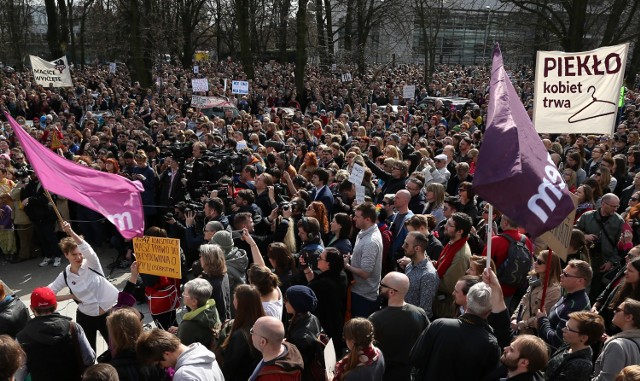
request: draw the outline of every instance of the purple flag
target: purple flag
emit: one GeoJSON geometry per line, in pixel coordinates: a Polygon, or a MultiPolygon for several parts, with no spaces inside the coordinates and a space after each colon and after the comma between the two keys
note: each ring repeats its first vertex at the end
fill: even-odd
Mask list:
{"type": "Polygon", "coordinates": [[[28,134],[9,114],[5,114],[29,161],[45,189],[76,202],[101,214],[114,224],[123,237],[130,238],[143,235],[144,227],[144,220],[141,197],[141,193],[144,189],[140,181],[133,182],[118,175],[102,172],[76,164],[60,156],[41,144],[28,134]]]}
{"type": "Polygon", "coordinates": [[[497,43],[493,52],[492,74],[490,85],[490,96],[487,120],[487,127],[479,155],[473,183],[476,194],[515,221],[535,238],[559,225],[574,208],[569,190],[538,135],[504,68],[502,56],[497,43]]]}

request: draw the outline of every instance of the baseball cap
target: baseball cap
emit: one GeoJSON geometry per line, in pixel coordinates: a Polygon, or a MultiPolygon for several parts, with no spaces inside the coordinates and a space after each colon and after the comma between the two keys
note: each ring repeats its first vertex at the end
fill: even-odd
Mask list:
{"type": "Polygon", "coordinates": [[[57,302],[55,293],[51,289],[47,287],[41,287],[34,289],[31,295],[31,306],[35,308],[57,307],[57,302]]]}
{"type": "Polygon", "coordinates": [[[438,154],[440,155],[436,155],[434,159],[437,160],[447,160],[447,156],[444,154],[438,154]]]}

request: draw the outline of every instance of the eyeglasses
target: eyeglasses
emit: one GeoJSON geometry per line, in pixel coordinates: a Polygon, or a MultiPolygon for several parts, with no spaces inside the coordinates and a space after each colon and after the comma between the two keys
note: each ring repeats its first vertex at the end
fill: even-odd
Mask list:
{"type": "Polygon", "coordinates": [[[540,265],[544,265],[545,263],[541,258],[537,258],[536,260],[536,264],[540,265]]]}
{"type": "Polygon", "coordinates": [[[575,275],[568,274],[564,269],[561,273],[562,276],[569,278],[583,278],[583,277],[575,275]]]}
{"type": "Polygon", "coordinates": [[[381,280],[380,285],[380,287],[385,288],[387,288],[396,292],[398,292],[398,290],[394,288],[393,288],[386,286],[381,280]]]}
{"type": "Polygon", "coordinates": [[[259,336],[266,340],[267,341],[269,340],[266,337],[256,333],[255,331],[254,333],[254,327],[252,326],[249,331],[250,334],[253,335],[259,336]]]}
{"type": "Polygon", "coordinates": [[[599,176],[601,176],[601,174],[602,173],[598,172],[594,175],[599,176]]]}
{"type": "Polygon", "coordinates": [[[614,313],[622,312],[623,314],[627,314],[627,310],[626,312],[625,308],[617,307],[615,308],[614,309],[614,313]]]}
{"type": "Polygon", "coordinates": [[[566,326],[562,329],[564,330],[575,333],[580,334],[580,331],[579,330],[575,330],[571,328],[567,325],[564,325],[566,326]]]}
{"type": "Polygon", "coordinates": [[[630,200],[636,202],[640,200],[637,198],[632,197],[630,200]]]}

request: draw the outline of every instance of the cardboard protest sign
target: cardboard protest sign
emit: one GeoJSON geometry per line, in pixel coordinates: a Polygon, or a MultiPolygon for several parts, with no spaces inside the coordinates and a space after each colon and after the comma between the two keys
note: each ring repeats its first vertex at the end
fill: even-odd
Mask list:
{"type": "Polygon", "coordinates": [[[165,238],[160,237],[145,236],[141,238],[134,238],[133,242],[135,257],[138,264],[140,273],[181,279],[180,239],[165,238]]]}
{"type": "Polygon", "coordinates": [[[405,85],[403,88],[403,98],[407,99],[408,98],[414,98],[415,96],[416,86],[414,85],[405,85]]]}
{"type": "Polygon", "coordinates": [[[236,80],[232,81],[232,94],[248,94],[249,92],[249,85],[248,81],[234,81],[236,80]]]}
{"type": "Polygon", "coordinates": [[[589,51],[572,53],[538,51],[537,56],[536,69],[534,113],[534,124],[538,133],[589,133],[608,134],[612,132],[615,124],[620,90],[623,81],[629,45],[623,44],[589,51]]]}
{"type": "Polygon", "coordinates": [[[192,86],[193,92],[205,92],[209,90],[207,78],[198,78],[196,79],[192,79],[192,86]]]}
{"type": "MultiPolygon", "coordinates": [[[[553,254],[556,255],[566,261],[569,253],[569,246],[573,229],[576,211],[575,208],[557,227],[541,235],[540,238],[553,250],[553,254]]],[[[572,194],[572,199],[576,208],[577,206],[577,197],[572,194]]]]}

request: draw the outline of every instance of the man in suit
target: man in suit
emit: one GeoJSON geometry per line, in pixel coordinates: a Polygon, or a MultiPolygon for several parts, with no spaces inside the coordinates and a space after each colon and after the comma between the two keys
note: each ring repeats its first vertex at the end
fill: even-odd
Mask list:
{"type": "Polygon", "coordinates": [[[315,188],[311,193],[310,198],[314,201],[318,201],[322,202],[325,206],[329,219],[331,218],[331,214],[333,210],[334,199],[332,194],[327,184],[329,181],[329,172],[323,168],[319,168],[313,173],[311,181],[315,188]]]}

